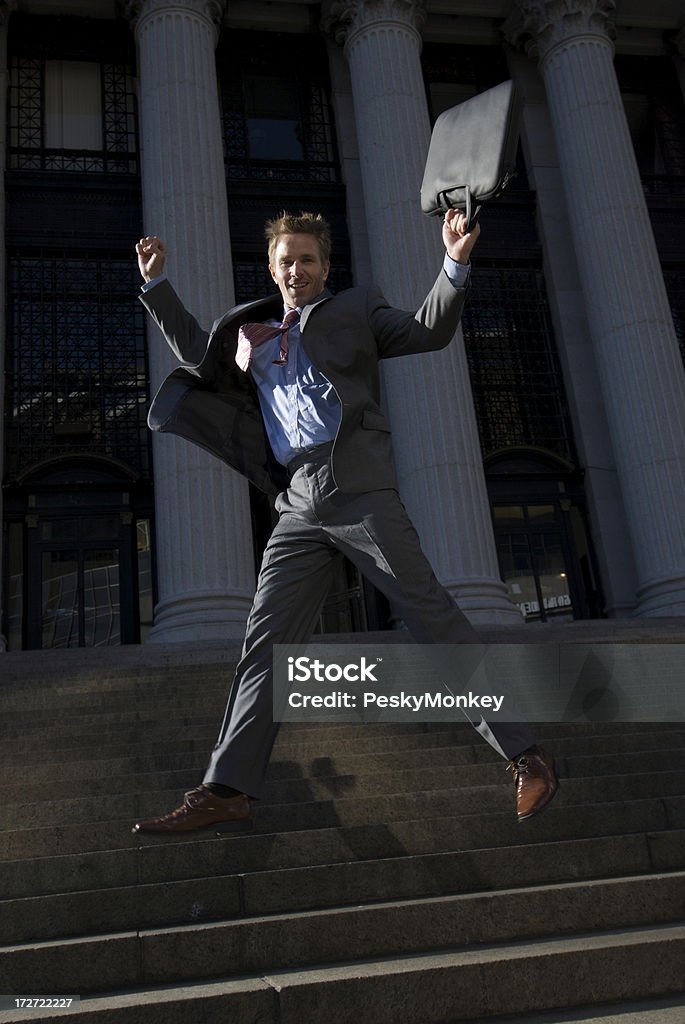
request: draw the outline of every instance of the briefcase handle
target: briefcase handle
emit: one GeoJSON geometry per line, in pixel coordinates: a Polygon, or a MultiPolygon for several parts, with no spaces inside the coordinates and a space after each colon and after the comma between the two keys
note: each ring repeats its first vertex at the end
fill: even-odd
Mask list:
{"type": "Polygon", "coordinates": [[[457,186],[445,191],[440,194],[440,200],[446,211],[452,208],[460,209],[464,213],[466,220],[466,232],[471,231],[477,222],[482,205],[474,205],[472,199],[470,187],[466,186],[457,186]],[[453,204],[446,199],[451,193],[463,191],[464,195],[463,201],[457,206],[453,204]]]}

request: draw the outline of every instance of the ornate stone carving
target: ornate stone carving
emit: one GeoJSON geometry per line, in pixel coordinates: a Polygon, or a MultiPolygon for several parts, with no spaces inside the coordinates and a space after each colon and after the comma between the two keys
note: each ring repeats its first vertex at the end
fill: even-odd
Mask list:
{"type": "Polygon", "coordinates": [[[523,48],[528,53],[544,60],[555,47],[577,36],[590,34],[610,39],[613,32],[612,14],[616,6],[616,0],[516,0],[513,11],[502,27],[505,36],[512,45],[523,48]]]}
{"type": "Polygon", "coordinates": [[[174,10],[181,11],[185,10],[209,19],[217,29],[221,27],[228,0],[120,0],[120,7],[124,15],[134,25],[145,15],[174,10]]]}
{"type": "Polygon", "coordinates": [[[424,0],[334,0],[324,6],[322,28],[340,45],[347,43],[354,34],[375,25],[392,23],[404,25],[420,34],[426,15],[424,0]]]}

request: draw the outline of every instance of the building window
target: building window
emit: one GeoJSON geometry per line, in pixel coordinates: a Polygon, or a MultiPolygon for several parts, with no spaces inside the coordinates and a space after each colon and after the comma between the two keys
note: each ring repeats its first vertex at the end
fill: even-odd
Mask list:
{"type": "Polygon", "coordinates": [[[228,177],[236,179],[264,179],[276,182],[338,182],[339,174],[331,111],[329,102],[325,43],[320,37],[238,32],[229,34],[219,43],[217,62],[223,113],[223,126],[228,177]],[[273,74],[281,63],[285,46],[289,54],[287,75],[273,74]]]}
{"type": "Polygon", "coordinates": [[[99,151],[103,149],[102,113],[100,70],[99,64],[78,61],[47,60],[45,64],[45,144],[48,149],[62,149],[99,151]]]}
{"type": "Polygon", "coordinates": [[[96,454],[118,459],[144,479],[150,479],[150,441],[146,423],[148,393],[143,309],[131,300],[136,288],[136,271],[131,260],[84,254],[79,256],[10,254],[8,269],[10,300],[8,309],[6,471],[10,480],[50,456],[69,454],[96,454]]]}
{"type": "Polygon", "coordinates": [[[8,169],[123,174],[137,174],[137,163],[135,80],[132,69],[128,65],[74,60],[60,60],[15,56],[10,63],[8,135],[8,169]]]}
{"type": "Polygon", "coordinates": [[[266,76],[247,76],[244,82],[244,93],[247,130],[248,154],[251,159],[303,161],[305,157],[303,134],[300,121],[296,115],[299,105],[298,88],[290,79],[266,76]]]}
{"type": "Polygon", "coordinates": [[[575,463],[570,423],[561,370],[554,342],[541,270],[517,262],[507,266],[473,266],[474,285],[462,321],[482,450],[484,455],[512,447],[541,448],[575,463]]]}

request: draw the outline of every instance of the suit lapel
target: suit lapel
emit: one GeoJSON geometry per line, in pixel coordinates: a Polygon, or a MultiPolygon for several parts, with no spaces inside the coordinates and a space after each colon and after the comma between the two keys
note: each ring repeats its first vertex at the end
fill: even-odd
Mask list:
{"type": "Polygon", "coordinates": [[[305,330],[310,317],[314,311],[318,309],[322,304],[333,298],[333,294],[327,291],[322,294],[322,295],[316,302],[310,305],[306,306],[302,313],[300,321],[300,330],[303,334],[305,330]]]}

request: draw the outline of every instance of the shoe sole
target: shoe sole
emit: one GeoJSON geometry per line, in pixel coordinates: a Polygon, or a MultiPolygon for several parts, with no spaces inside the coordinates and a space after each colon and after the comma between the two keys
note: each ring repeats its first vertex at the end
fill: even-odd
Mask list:
{"type": "Polygon", "coordinates": [[[218,835],[232,834],[250,831],[255,827],[253,819],[242,820],[212,823],[192,829],[174,830],[138,830],[134,826],[131,830],[132,834],[140,837],[153,838],[161,838],[181,836],[192,836],[204,833],[214,833],[218,835]]]}

